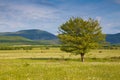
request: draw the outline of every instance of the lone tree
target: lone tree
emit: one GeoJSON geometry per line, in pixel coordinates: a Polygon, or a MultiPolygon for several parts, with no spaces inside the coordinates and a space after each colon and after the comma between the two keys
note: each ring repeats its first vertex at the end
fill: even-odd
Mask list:
{"type": "Polygon", "coordinates": [[[70,20],[69,20],[65,23],[60,26],[59,29],[59,34],[58,36],[60,40],[62,45],[61,46],[61,50],[72,53],[74,53],[81,56],[81,61],[84,62],[84,55],[90,51],[90,49],[93,49],[99,46],[99,44],[100,44],[105,41],[105,35],[103,34],[102,33],[101,27],[98,21],[90,18],[88,20],[84,20],[81,18],[70,18],[70,20]]]}

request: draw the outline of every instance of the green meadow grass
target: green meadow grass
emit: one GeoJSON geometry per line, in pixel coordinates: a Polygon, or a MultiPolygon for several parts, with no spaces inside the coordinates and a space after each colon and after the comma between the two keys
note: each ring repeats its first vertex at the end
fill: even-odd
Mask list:
{"type": "Polygon", "coordinates": [[[87,54],[86,54],[84,63],[81,62],[79,58],[80,57],[79,55],[77,56],[71,55],[70,53],[66,53],[59,50],[59,48],[51,48],[47,50],[36,49],[32,50],[12,50],[0,51],[0,80],[120,80],[120,50],[94,50],[87,54]]]}

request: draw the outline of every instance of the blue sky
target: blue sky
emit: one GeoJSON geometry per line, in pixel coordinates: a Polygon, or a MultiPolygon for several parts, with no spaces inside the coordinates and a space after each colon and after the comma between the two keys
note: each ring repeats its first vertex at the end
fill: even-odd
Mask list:
{"type": "Polygon", "coordinates": [[[102,27],[104,33],[110,34],[119,33],[120,31],[120,0],[0,0],[0,32],[8,32],[21,30],[28,29],[38,29],[45,30],[54,34],[57,34],[59,26],[71,17],[80,17],[86,19],[90,18],[89,17],[99,20],[100,23],[102,27]]]}

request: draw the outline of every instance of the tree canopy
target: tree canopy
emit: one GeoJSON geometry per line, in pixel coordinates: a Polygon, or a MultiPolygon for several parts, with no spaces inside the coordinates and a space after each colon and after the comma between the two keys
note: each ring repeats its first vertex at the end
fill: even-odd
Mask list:
{"type": "Polygon", "coordinates": [[[61,50],[72,53],[79,54],[81,55],[81,60],[84,61],[84,55],[90,51],[90,49],[92,49],[98,47],[99,45],[100,44],[105,41],[105,36],[102,32],[102,29],[98,21],[99,20],[95,20],[90,18],[87,20],[85,20],[81,18],[71,18],[59,27],[59,34],[58,36],[62,44],[61,49],[61,50]]]}

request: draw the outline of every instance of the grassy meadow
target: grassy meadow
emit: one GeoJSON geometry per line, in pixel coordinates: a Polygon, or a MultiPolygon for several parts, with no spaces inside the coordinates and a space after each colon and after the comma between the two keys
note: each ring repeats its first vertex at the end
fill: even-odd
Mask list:
{"type": "Polygon", "coordinates": [[[0,50],[0,80],[120,80],[120,50],[93,50],[89,53],[85,55],[85,61],[83,64],[80,60],[80,56],[78,55],[76,56],[69,53],[62,52],[59,48],[53,48],[47,49],[35,48],[31,50],[0,50]]]}

